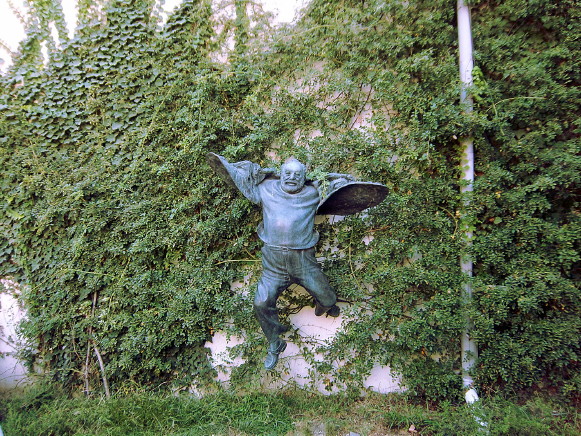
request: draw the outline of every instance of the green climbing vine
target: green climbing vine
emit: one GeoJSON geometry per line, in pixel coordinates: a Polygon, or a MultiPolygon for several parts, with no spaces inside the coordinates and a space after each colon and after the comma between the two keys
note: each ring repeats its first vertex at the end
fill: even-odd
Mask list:
{"type": "MultiPolygon", "coordinates": [[[[318,376],[328,385],[359,390],[374,364],[388,365],[400,375],[409,393],[423,399],[457,399],[461,393],[459,337],[469,310],[481,352],[474,376],[484,391],[527,392],[548,388],[571,399],[579,390],[579,168],[579,9],[574,1],[472,1],[476,61],[474,114],[465,116],[459,104],[455,1],[313,0],[295,25],[272,26],[261,10],[241,1],[226,2],[233,14],[226,16],[206,0],[186,0],[163,22],[158,1],[80,1],[76,33],[69,39],[58,0],[32,2],[30,26],[13,65],[0,79],[0,142],[1,204],[0,275],[20,283],[28,315],[21,328],[28,341],[25,359],[73,390],[99,391],[105,379],[113,392],[137,386],[178,389],[211,384],[214,376],[204,345],[217,330],[245,338],[232,352],[245,360],[231,375],[234,386],[258,379],[264,341],[252,313],[252,291],[259,274],[258,210],[214,175],[204,160],[209,150],[233,160],[251,160],[271,168],[292,154],[308,164],[313,178],[327,171],[351,173],[360,179],[382,182],[391,189],[384,204],[336,223],[321,222],[318,256],[343,302],[344,324],[336,338],[324,343],[289,332],[318,376]],[[461,304],[462,275],[459,264],[460,155],[458,138],[472,131],[476,142],[476,180],[471,209],[474,221],[475,303],[466,309],[461,304]],[[59,41],[51,41],[51,22],[56,27],[59,41]],[[43,58],[41,46],[48,47],[48,59],[43,58]]],[[[310,302],[305,294],[290,292],[280,301],[283,320],[310,302]]]]}

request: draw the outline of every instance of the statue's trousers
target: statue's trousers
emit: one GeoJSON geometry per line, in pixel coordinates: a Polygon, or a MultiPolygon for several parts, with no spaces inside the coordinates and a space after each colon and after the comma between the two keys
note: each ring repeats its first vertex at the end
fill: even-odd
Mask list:
{"type": "Polygon", "coordinates": [[[315,258],[315,248],[301,249],[294,249],[265,245],[262,249],[262,262],[263,268],[262,275],[259,281],[254,302],[255,313],[263,331],[269,342],[275,341],[280,334],[289,329],[280,323],[276,306],[276,302],[281,293],[292,284],[298,284],[305,288],[318,304],[324,308],[331,308],[336,302],[336,294],[315,258]]]}

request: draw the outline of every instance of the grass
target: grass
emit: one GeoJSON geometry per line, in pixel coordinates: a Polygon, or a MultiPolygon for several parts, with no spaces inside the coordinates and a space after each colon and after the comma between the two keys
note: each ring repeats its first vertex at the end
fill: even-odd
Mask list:
{"type": "Polygon", "coordinates": [[[5,398],[1,406],[2,428],[6,436],[79,435],[175,435],[185,436],[224,435],[228,436],[249,435],[282,435],[289,436],[310,435],[317,431],[329,435],[345,435],[353,432],[362,435],[481,435],[475,414],[484,417],[489,435],[581,435],[581,426],[574,408],[554,403],[547,399],[536,398],[520,405],[501,398],[484,399],[482,409],[474,411],[465,405],[443,404],[436,408],[414,405],[401,396],[373,394],[362,398],[343,395],[324,396],[311,394],[300,390],[292,390],[273,393],[255,392],[242,395],[226,392],[215,393],[200,399],[189,396],[176,396],[148,393],[136,393],[110,398],[69,398],[51,387],[38,386],[23,393],[5,398]]]}

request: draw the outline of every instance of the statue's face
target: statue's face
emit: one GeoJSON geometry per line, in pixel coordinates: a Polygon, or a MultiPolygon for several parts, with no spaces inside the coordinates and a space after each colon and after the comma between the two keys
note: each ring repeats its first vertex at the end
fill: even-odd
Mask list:
{"type": "Polygon", "coordinates": [[[281,177],[280,181],[282,190],[290,194],[298,193],[304,186],[306,177],[305,172],[305,168],[300,162],[296,161],[291,161],[284,164],[281,169],[281,177]]]}

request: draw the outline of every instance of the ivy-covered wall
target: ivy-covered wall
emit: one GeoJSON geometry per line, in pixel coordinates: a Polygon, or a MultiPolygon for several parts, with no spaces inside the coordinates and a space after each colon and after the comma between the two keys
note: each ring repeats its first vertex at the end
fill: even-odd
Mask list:
{"type": "MultiPolygon", "coordinates": [[[[218,179],[204,162],[207,151],[272,167],[291,154],[308,163],[314,176],[321,171],[346,172],[387,185],[391,189],[386,202],[365,214],[318,226],[322,236],[318,256],[344,304],[345,328],[329,343],[317,347],[326,360],[313,363],[320,375],[332,370],[332,362],[344,362],[333,376],[333,382],[356,390],[375,363],[389,365],[401,375],[409,393],[422,399],[457,399],[461,393],[459,341],[467,313],[474,320],[480,355],[474,377],[484,392],[530,393],[546,389],[572,399],[579,390],[579,123],[579,8],[576,0],[471,1],[476,55],[475,112],[467,117],[459,104],[455,1],[313,0],[297,24],[272,28],[261,13],[234,0],[232,17],[219,14],[206,0],[188,0],[162,25],[155,1],[81,2],[80,23],[74,39],[51,45],[47,64],[41,63],[40,42],[51,37],[45,26],[59,14],[59,8],[38,9],[14,66],[1,78],[0,159],[2,207],[1,274],[21,282],[29,319],[21,326],[29,342],[26,358],[72,389],[100,390],[103,372],[114,391],[139,386],[183,388],[212,380],[204,343],[217,330],[246,337],[235,349],[246,362],[233,373],[233,383],[248,384],[260,377],[264,342],[252,313],[252,290],[259,271],[258,210],[218,179]],[[475,135],[477,176],[469,214],[475,237],[471,252],[475,261],[474,304],[463,306],[459,255],[465,247],[460,229],[460,136],[475,135]],[[251,276],[245,289],[232,289],[230,283],[251,276]]],[[[287,293],[280,306],[283,319],[311,301],[302,294],[287,293]]]]}

